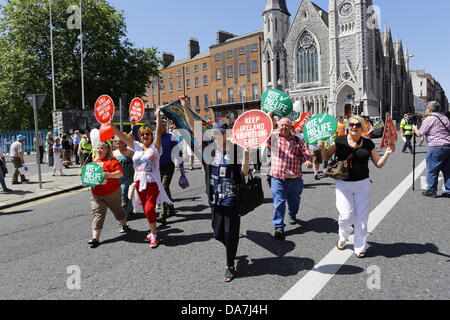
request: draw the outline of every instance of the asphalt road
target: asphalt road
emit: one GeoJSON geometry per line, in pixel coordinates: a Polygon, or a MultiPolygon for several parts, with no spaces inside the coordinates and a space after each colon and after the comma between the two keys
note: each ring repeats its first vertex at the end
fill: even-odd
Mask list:
{"type": "MultiPolygon", "coordinates": [[[[86,243],[91,237],[90,191],[76,192],[11,209],[0,216],[0,299],[74,299],[217,300],[278,300],[334,248],[337,238],[337,212],[335,206],[334,180],[328,179],[316,182],[308,169],[304,176],[306,186],[299,215],[301,226],[287,226],[287,239],[283,242],[273,239],[271,219],[273,207],[270,190],[264,183],[266,203],[242,219],[240,241],[237,260],[238,277],[232,283],[224,283],[225,251],[222,245],[213,239],[209,210],[204,192],[203,171],[197,170],[189,173],[190,188],[182,190],[177,186],[178,172],[174,179],[172,189],[178,211],[166,227],[160,227],[159,236],[162,241],[159,248],[152,250],[144,240],[148,226],[142,214],[131,218],[130,225],[135,231],[125,235],[119,234],[119,228],[112,215],[108,214],[102,238],[103,244],[96,249],[90,249],[86,243]],[[80,270],[80,289],[69,289],[67,283],[73,275],[71,270],[80,270]]],[[[313,299],[450,299],[450,252],[448,208],[449,199],[431,199],[422,197],[419,190],[408,190],[369,237],[369,257],[360,261],[353,254],[313,299]],[[373,270],[379,272],[375,287],[368,285],[373,270]]],[[[371,168],[373,187],[372,209],[387,197],[412,171],[412,155],[397,152],[383,170],[371,168]]],[[[421,163],[425,155],[425,147],[419,149],[417,164],[421,163]]]]}

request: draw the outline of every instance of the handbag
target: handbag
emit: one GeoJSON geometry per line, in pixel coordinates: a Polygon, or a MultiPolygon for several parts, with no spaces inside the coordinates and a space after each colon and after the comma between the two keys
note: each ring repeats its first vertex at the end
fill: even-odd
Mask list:
{"type": "Polygon", "coordinates": [[[2,170],[4,176],[8,173],[7,166],[6,168],[6,163],[4,163],[0,158],[0,166],[2,170]]]}
{"type": "Polygon", "coordinates": [[[189,187],[190,185],[186,176],[184,172],[181,172],[181,175],[179,181],[179,186],[183,189],[185,189],[189,187]]]}
{"type": "Polygon", "coordinates": [[[340,161],[334,161],[329,164],[327,168],[323,172],[326,177],[329,177],[338,180],[345,180],[349,178],[350,174],[350,170],[352,166],[352,162],[351,161],[353,157],[353,153],[351,153],[346,160],[340,161]]]}
{"type": "Polygon", "coordinates": [[[129,187],[128,194],[128,198],[129,200],[133,200],[136,188],[136,184],[133,182],[129,187]]]}
{"type": "Polygon", "coordinates": [[[240,216],[244,216],[251,212],[264,203],[264,194],[262,186],[262,179],[258,176],[253,177],[252,173],[250,171],[248,180],[249,181],[245,182],[245,178],[242,184],[237,186],[237,199],[236,204],[237,210],[240,216]]]}

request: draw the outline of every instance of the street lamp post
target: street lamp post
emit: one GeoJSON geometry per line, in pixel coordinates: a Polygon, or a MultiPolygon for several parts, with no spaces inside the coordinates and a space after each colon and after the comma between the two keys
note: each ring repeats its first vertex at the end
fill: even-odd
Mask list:
{"type": "Polygon", "coordinates": [[[83,11],[82,6],[82,0],[80,0],[80,42],[81,62],[81,76],[82,96],[82,108],[84,111],[85,107],[85,101],[84,82],[84,72],[83,45],[83,33],[82,24],[83,26],[82,19],[82,15],[83,11]]]}
{"type": "Polygon", "coordinates": [[[54,61],[54,56],[53,37],[53,32],[52,13],[52,6],[53,0],[50,0],[50,26],[50,35],[51,55],[51,59],[52,79],[52,84],[53,104],[53,111],[56,111],[56,103],[55,84],[55,80],[54,61]]]}

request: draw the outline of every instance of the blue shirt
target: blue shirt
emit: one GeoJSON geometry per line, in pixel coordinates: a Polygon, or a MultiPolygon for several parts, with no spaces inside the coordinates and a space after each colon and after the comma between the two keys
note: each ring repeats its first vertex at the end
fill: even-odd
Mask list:
{"type": "MultiPolygon", "coordinates": [[[[177,146],[180,141],[180,139],[173,141],[173,135],[169,133],[166,132],[162,135],[161,140],[162,154],[160,158],[160,167],[161,167],[174,163],[172,157],[171,157],[173,149],[177,146]]],[[[180,158],[182,156],[181,149],[179,154],[180,158]]]]}

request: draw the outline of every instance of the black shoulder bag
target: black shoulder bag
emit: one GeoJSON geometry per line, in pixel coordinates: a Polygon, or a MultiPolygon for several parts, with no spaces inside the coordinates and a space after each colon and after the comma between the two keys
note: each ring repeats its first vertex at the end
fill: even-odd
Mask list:
{"type": "MultiPolygon", "coordinates": [[[[239,174],[242,175],[242,170],[237,164],[236,168],[233,172],[233,179],[236,184],[236,207],[237,211],[240,216],[244,216],[253,211],[258,207],[264,203],[264,194],[262,186],[262,179],[258,176],[254,176],[249,170],[249,178],[247,182],[244,176],[241,182],[237,181],[237,176],[238,172],[234,172],[239,168],[239,174]]],[[[235,165],[237,162],[237,152],[236,147],[234,157],[235,165]]]]}

